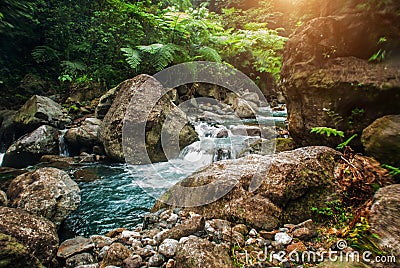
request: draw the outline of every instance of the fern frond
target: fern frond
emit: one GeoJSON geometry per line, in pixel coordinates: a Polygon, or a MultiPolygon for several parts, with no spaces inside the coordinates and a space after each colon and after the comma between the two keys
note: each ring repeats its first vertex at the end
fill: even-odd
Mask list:
{"type": "Polygon", "coordinates": [[[202,46],[198,51],[198,52],[203,60],[216,62],[221,63],[222,60],[220,55],[219,54],[215,49],[205,46],[202,46]]]}
{"type": "Polygon", "coordinates": [[[129,47],[125,47],[127,48],[121,48],[121,51],[124,52],[124,56],[126,57],[127,64],[128,63],[132,69],[137,70],[141,62],[141,57],[139,51],[136,50],[129,47]]]}
{"type": "Polygon", "coordinates": [[[58,59],[58,55],[57,51],[52,48],[48,46],[36,46],[33,50],[31,54],[33,58],[37,63],[41,63],[48,62],[53,60],[58,59]]]}
{"type": "Polygon", "coordinates": [[[315,133],[323,135],[327,135],[325,136],[330,137],[331,135],[335,136],[344,137],[344,132],[339,130],[327,127],[313,127],[310,132],[311,133],[315,133]]]}
{"type": "Polygon", "coordinates": [[[83,63],[79,61],[63,61],[62,60],[61,65],[64,69],[69,71],[70,72],[85,71],[86,69],[86,65],[83,63]]]}

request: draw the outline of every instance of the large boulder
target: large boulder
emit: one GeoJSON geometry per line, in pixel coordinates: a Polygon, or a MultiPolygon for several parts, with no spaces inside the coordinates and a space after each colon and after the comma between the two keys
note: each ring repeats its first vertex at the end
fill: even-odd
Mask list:
{"type": "Polygon", "coordinates": [[[165,193],[155,204],[151,211],[156,211],[164,207],[174,207],[176,203],[190,208],[190,210],[209,218],[214,218],[230,220],[234,218],[237,223],[246,223],[262,229],[274,229],[282,223],[298,223],[314,217],[311,207],[325,207],[328,200],[332,201],[338,188],[334,178],[334,171],[337,161],[341,157],[340,153],[327,147],[306,147],[295,150],[267,156],[251,155],[238,159],[218,162],[213,164],[178,183],[165,193]],[[233,188],[222,197],[211,203],[204,204],[221,193],[233,188]],[[204,191],[190,191],[190,187],[202,187],[204,191]]]}
{"type": "Polygon", "coordinates": [[[11,183],[8,189],[7,194],[10,199],[10,206],[23,209],[33,214],[44,217],[55,223],[58,227],[68,214],[76,209],[80,203],[80,190],[77,184],[69,176],[66,172],[53,168],[43,168],[35,171],[23,174],[15,178],[11,183]]]}
{"type": "MultiPolygon", "coordinates": [[[[373,204],[370,211],[369,220],[372,232],[378,235],[379,239],[378,244],[386,250],[386,252],[391,252],[396,255],[397,259],[400,258],[400,249],[398,245],[400,244],[400,235],[399,231],[400,225],[400,184],[394,184],[380,189],[375,195],[373,204]]],[[[400,263],[399,259],[398,264],[400,263]]]]}
{"type": "Polygon", "coordinates": [[[102,144],[99,138],[100,124],[101,126],[101,120],[96,118],[86,118],[81,124],[80,126],[74,127],[69,129],[66,133],[64,137],[69,146],[69,149],[73,151],[74,154],[79,154],[81,150],[88,151],[90,154],[93,150],[93,146],[102,144]]]}
{"type": "Polygon", "coordinates": [[[39,268],[44,267],[37,258],[30,253],[26,246],[20,243],[14,238],[8,235],[0,233],[0,267],[6,267],[23,268],[28,267],[35,268],[39,268]]]}
{"type": "Polygon", "coordinates": [[[378,160],[382,163],[390,164],[396,166],[400,165],[400,115],[389,115],[378,119],[373,122],[373,123],[363,130],[362,137],[361,139],[366,152],[378,160]]]}
{"type": "MultiPolygon", "coordinates": [[[[116,91],[118,92],[113,102],[104,119],[100,129],[100,137],[102,141],[107,155],[114,160],[121,162],[125,161],[122,138],[123,124],[129,122],[135,132],[134,126],[146,124],[145,146],[138,141],[132,140],[129,148],[130,158],[134,158],[134,154],[144,154],[146,149],[150,159],[153,162],[165,161],[166,157],[161,146],[161,130],[166,131],[166,133],[176,132],[175,127],[180,125],[180,122],[186,122],[186,118],[182,111],[177,108],[168,95],[164,95],[157,103],[144,122],[139,113],[147,111],[146,105],[152,102],[152,95],[154,91],[161,92],[160,84],[153,78],[147,75],[139,75],[132,79],[124,81],[117,87],[116,91]],[[137,113],[129,113],[131,99],[136,92],[138,100],[134,102],[135,110],[141,111],[137,113]],[[172,111],[177,112],[171,117],[172,121],[167,125],[171,128],[163,128],[163,124],[168,116],[172,111]],[[145,88],[141,87],[146,81],[145,88]]],[[[197,140],[197,135],[192,126],[186,124],[182,129],[179,135],[179,146],[182,148],[197,140]]],[[[137,164],[141,164],[140,159],[137,164]]]]}
{"type": "Polygon", "coordinates": [[[13,124],[13,119],[15,115],[18,112],[11,110],[1,110],[0,113],[0,151],[3,152],[9,147],[15,138],[14,135],[14,130],[12,126],[13,124]]]}
{"type": "MultiPolygon", "coordinates": [[[[17,240],[18,242],[26,247],[30,254],[37,258],[43,265],[50,266],[56,255],[59,241],[56,230],[55,225],[47,219],[30,214],[27,212],[19,209],[3,207],[0,207],[0,233],[10,236],[17,240]]],[[[7,237],[7,241],[14,241],[8,237],[7,237]]],[[[24,251],[21,247],[21,252],[24,251]]]]}
{"type": "Polygon", "coordinates": [[[12,167],[17,168],[22,168],[38,163],[40,159],[43,155],[50,154],[59,154],[59,134],[58,130],[53,127],[47,125],[43,125],[38,128],[32,132],[22,137],[10,146],[7,150],[5,154],[3,159],[2,166],[12,167]]]}
{"type": "Polygon", "coordinates": [[[182,238],[179,242],[175,258],[176,262],[176,268],[205,268],[212,267],[227,268],[231,268],[235,267],[232,260],[228,254],[228,250],[221,245],[216,245],[205,239],[193,236],[186,238],[182,238]]]}
{"type": "Polygon", "coordinates": [[[114,87],[106,92],[106,94],[102,95],[97,106],[96,105],[95,113],[95,117],[99,119],[103,119],[106,115],[112,104],[117,94],[120,87],[114,87]]]}
{"type": "MultiPolygon", "coordinates": [[[[289,116],[289,130],[296,143],[303,146],[318,144],[335,146],[342,141],[338,138],[334,138],[310,133],[312,127],[322,126],[334,128],[345,131],[347,137],[355,133],[360,137],[362,130],[376,119],[385,115],[398,113],[398,104],[400,100],[400,69],[397,61],[393,58],[400,47],[399,19],[396,15],[385,13],[356,13],[342,16],[319,17],[306,23],[291,36],[285,46],[283,64],[281,75],[283,89],[285,94],[289,116]],[[370,62],[369,58],[380,51],[387,54],[382,62],[370,62]]],[[[361,144],[358,138],[353,141],[352,145],[361,149],[361,144]]]]}

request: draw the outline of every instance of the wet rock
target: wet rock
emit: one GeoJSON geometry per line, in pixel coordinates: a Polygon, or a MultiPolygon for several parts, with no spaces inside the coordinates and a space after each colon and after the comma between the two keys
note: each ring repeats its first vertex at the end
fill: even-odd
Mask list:
{"type": "Polygon", "coordinates": [[[66,267],[69,268],[74,268],[81,265],[93,264],[95,261],[94,257],[89,253],[80,253],[82,254],[78,254],[71,257],[66,260],[66,267]]]}
{"type": "Polygon", "coordinates": [[[166,239],[160,244],[158,252],[169,258],[174,256],[176,252],[178,244],[178,241],[174,239],[166,239]]]}
{"type": "Polygon", "coordinates": [[[387,115],[376,120],[370,125],[366,128],[363,131],[361,139],[365,150],[368,154],[372,156],[382,163],[386,163],[391,165],[398,166],[400,163],[400,115],[387,115]]]}
{"type": "Polygon", "coordinates": [[[167,238],[179,240],[181,237],[185,237],[195,233],[204,229],[205,223],[204,217],[200,215],[193,215],[192,217],[186,220],[180,224],[175,226],[171,229],[167,230],[160,235],[156,240],[160,242],[165,241],[163,240],[167,238]]]}
{"type": "Polygon", "coordinates": [[[191,236],[179,242],[175,258],[176,264],[176,268],[206,268],[211,267],[228,268],[234,267],[233,263],[226,249],[220,245],[216,245],[204,239],[192,236],[191,236]]]}
{"type": "Polygon", "coordinates": [[[27,267],[36,268],[43,267],[39,260],[34,256],[30,252],[27,247],[20,243],[14,238],[8,235],[0,233],[0,267],[7,267],[22,268],[27,267]]]}
{"type": "Polygon", "coordinates": [[[78,253],[85,252],[92,250],[95,246],[95,245],[91,239],[88,239],[81,236],[77,236],[77,237],[63,241],[57,251],[57,257],[66,259],[78,253]]]}
{"type": "Polygon", "coordinates": [[[128,258],[131,254],[130,250],[120,243],[113,243],[109,248],[105,255],[103,260],[101,263],[100,268],[104,268],[111,265],[117,266],[121,266],[124,264],[123,261],[128,258]]]}
{"type": "Polygon", "coordinates": [[[207,218],[230,219],[235,218],[237,223],[245,223],[261,229],[270,230],[276,228],[282,222],[299,223],[314,216],[311,211],[311,207],[323,206],[325,202],[334,198],[338,186],[334,179],[334,171],[341,154],[334,150],[327,147],[307,147],[280,153],[272,156],[265,156],[251,155],[243,158],[215,163],[178,183],[156,202],[152,210],[156,211],[164,207],[170,207],[165,204],[184,204],[192,208],[190,210],[207,218]],[[196,187],[201,185],[206,187],[204,192],[184,191],[188,187],[196,187]],[[252,183],[259,186],[255,192],[250,191],[249,188],[252,183]],[[223,198],[215,198],[222,193],[223,198]],[[209,204],[198,206],[208,202],[209,204]]]}
{"type": "Polygon", "coordinates": [[[60,225],[70,212],[74,211],[80,205],[80,190],[78,186],[69,176],[66,172],[53,168],[42,168],[32,172],[23,174],[15,178],[11,183],[7,192],[10,199],[10,206],[24,209],[30,213],[45,217],[53,222],[57,225],[60,225]]]}
{"type": "Polygon", "coordinates": [[[400,243],[400,234],[398,231],[400,227],[400,184],[389,185],[378,190],[374,197],[374,201],[369,216],[369,222],[372,232],[377,234],[379,237],[378,244],[382,247],[387,248],[391,252],[398,257],[400,257],[400,249],[398,246],[400,243]]]}
{"type": "Polygon", "coordinates": [[[90,182],[101,179],[101,176],[97,174],[96,170],[92,168],[88,167],[90,168],[84,168],[76,170],[73,174],[74,180],[77,181],[90,182]]]}
{"type": "Polygon", "coordinates": [[[90,153],[93,152],[93,147],[101,144],[99,137],[100,126],[102,121],[96,118],[86,118],[81,124],[81,125],[77,127],[71,128],[67,131],[64,137],[72,151],[73,151],[76,156],[80,151],[85,150],[90,153]]]}
{"type": "Polygon", "coordinates": [[[29,253],[36,257],[43,265],[49,265],[53,263],[53,259],[56,255],[59,242],[55,226],[52,222],[44,218],[29,214],[29,213],[20,209],[0,207],[0,233],[13,237],[21,244],[25,246],[29,253]]]}
{"type": "Polygon", "coordinates": [[[52,167],[61,169],[65,169],[70,168],[78,164],[78,159],[71,157],[56,155],[43,155],[40,159],[40,163],[42,163],[47,167],[52,167]]]}
{"type": "Polygon", "coordinates": [[[0,190],[0,206],[7,206],[8,204],[8,199],[6,193],[4,191],[0,190]]]}
{"type": "MultiPolygon", "coordinates": [[[[369,58],[383,47],[378,41],[381,36],[389,37],[384,48],[387,53],[398,51],[400,34],[398,30],[398,17],[393,13],[375,13],[363,12],[337,16],[321,17],[311,20],[297,29],[287,42],[283,53],[284,57],[281,74],[282,84],[289,114],[288,121],[291,136],[297,144],[304,146],[316,144],[334,146],[342,142],[339,138],[334,138],[310,133],[311,127],[324,126],[344,130],[347,138],[356,133],[360,138],[362,130],[376,119],[385,115],[398,113],[398,104],[400,100],[400,70],[395,59],[386,58],[382,63],[370,63],[369,58]]],[[[359,139],[355,139],[351,144],[354,148],[362,148],[359,139]]]]}
{"type": "Polygon", "coordinates": [[[188,145],[197,140],[197,135],[192,126],[188,125],[185,114],[172,102],[168,95],[161,98],[153,108],[155,102],[158,98],[154,99],[157,94],[162,92],[162,87],[153,77],[146,75],[139,75],[132,79],[122,82],[116,89],[118,92],[102,123],[100,133],[100,137],[107,155],[115,161],[124,162],[127,158],[131,164],[141,164],[149,162],[145,154],[136,152],[147,152],[149,159],[153,162],[165,161],[166,157],[163,150],[167,149],[159,146],[161,139],[161,129],[168,138],[175,134],[178,126],[183,127],[178,134],[179,145],[174,141],[169,144],[172,148],[183,148],[188,145]],[[123,126],[125,131],[135,131],[139,125],[146,125],[146,130],[145,145],[132,136],[126,136],[125,145],[130,145],[123,150],[122,138],[123,126]],[[134,101],[135,107],[128,107],[133,96],[138,99],[134,101]],[[151,111],[148,117],[144,119],[142,111],[151,111]],[[167,116],[171,119],[166,121],[167,116]],[[147,88],[140,88],[144,85],[147,88]],[[137,110],[141,112],[133,112],[137,110]]]}
{"type": "Polygon", "coordinates": [[[48,125],[45,125],[38,128],[32,132],[22,137],[10,146],[7,150],[5,154],[3,159],[2,166],[6,166],[16,168],[22,168],[38,163],[40,159],[43,155],[50,154],[59,154],[59,145],[58,130],[48,125]]]}
{"type": "Polygon", "coordinates": [[[241,126],[232,126],[230,129],[233,135],[250,136],[256,136],[260,137],[261,133],[261,131],[259,127],[255,126],[239,125],[241,126]]]}
{"type": "Polygon", "coordinates": [[[302,252],[307,251],[307,247],[302,242],[298,242],[296,243],[295,243],[288,245],[286,249],[287,249],[287,252],[300,251],[302,252]]]}
{"type": "MultiPolygon", "coordinates": [[[[143,258],[139,255],[132,255],[130,256],[124,260],[123,261],[123,267],[126,268],[137,268],[141,267],[142,259],[143,258]]],[[[150,259],[149,261],[149,265],[152,266],[158,266],[162,264],[162,263],[158,265],[150,265],[150,259]]]]}

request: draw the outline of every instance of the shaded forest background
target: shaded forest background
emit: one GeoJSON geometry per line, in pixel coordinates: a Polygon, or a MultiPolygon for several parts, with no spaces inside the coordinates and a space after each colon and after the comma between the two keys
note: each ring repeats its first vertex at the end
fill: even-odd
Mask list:
{"type": "Polygon", "coordinates": [[[388,8],[393,7],[393,0],[351,0],[329,1],[307,0],[270,0],[256,1],[234,0],[225,1],[215,0],[202,1],[198,0],[135,1],[121,0],[84,0],[80,1],[64,0],[5,0],[0,2],[0,106],[4,108],[14,108],[22,104],[33,94],[50,95],[57,95],[59,99],[65,99],[71,91],[82,91],[95,88],[104,91],[126,79],[141,73],[153,74],[173,64],[198,60],[225,62],[244,72],[263,88],[273,87],[278,83],[281,66],[282,50],[288,36],[305,22],[319,16],[335,15],[358,11],[367,12],[384,12],[388,8]]]}

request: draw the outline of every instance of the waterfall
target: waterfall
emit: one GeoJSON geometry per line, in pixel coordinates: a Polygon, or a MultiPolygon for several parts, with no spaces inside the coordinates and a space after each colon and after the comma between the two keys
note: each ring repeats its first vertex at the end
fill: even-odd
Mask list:
{"type": "Polygon", "coordinates": [[[68,147],[65,141],[65,139],[64,137],[68,129],[63,129],[65,130],[60,130],[59,137],[59,148],[60,156],[69,156],[69,152],[68,147]]]}
{"type": "Polygon", "coordinates": [[[3,157],[4,157],[5,153],[0,153],[0,167],[2,165],[3,157]]]}

